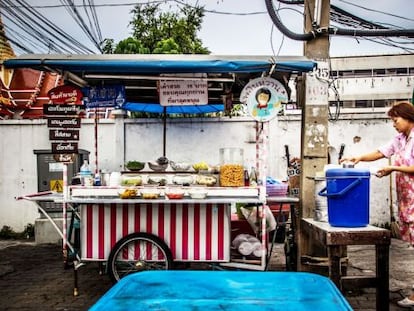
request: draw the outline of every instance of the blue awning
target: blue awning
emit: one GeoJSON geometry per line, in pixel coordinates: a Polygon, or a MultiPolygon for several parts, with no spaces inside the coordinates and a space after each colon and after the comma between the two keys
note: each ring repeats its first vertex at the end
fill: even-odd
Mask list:
{"type": "Polygon", "coordinates": [[[193,105],[169,106],[163,107],[158,103],[142,103],[126,102],[121,108],[128,111],[135,112],[144,112],[160,114],[164,113],[164,108],[166,113],[170,115],[173,114],[204,114],[209,113],[220,112],[224,110],[224,104],[193,105]]]}
{"type": "Polygon", "coordinates": [[[141,55],[143,54],[131,55],[116,54],[108,55],[24,55],[11,59],[5,60],[3,65],[7,68],[31,68],[43,70],[51,68],[76,73],[90,74],[95,73],[142,74],[183,73],[224,73],[265,72],[270,70],[274,66],[274,70],[279,71],[308,72],[312,70],[316,66],[315,62],[296,57],[277,60],[276,61],[269,57],[249,57],[201,55],[141,55]]]}

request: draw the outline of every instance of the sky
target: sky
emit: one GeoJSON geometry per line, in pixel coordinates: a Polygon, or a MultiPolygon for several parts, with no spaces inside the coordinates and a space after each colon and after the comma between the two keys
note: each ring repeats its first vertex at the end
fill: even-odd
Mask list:
{"type": "MultiPolygon", "coordinates": [[[[303,55],[303,42],[290,39],[282,35],[280,31],[274,26],[266,10],[265,0],[187,0],[186,3],[204,5],[206,11],[199,37],[207,48],[215,55],[252,55],[297,56],[303,55]]],[[[355,15],[376,23],[386,23],[408,29],[414,29],[414,19],[412,14],[414,7],[414,0],[331,0],[331,4],[335,5],[355,15]]],[[[126,0],[94,0],[101,32],[103,38],[112,38],[117,42],[131,35],[131,29],[129,25],[132,16],[130,12],[138,1],[126,0]]],[[[344,56],[406,53],[407,51],[381,44],[374,43],[366,39],[340,36],[332,36],[330,40],[330,56],[344,56]]],[[[60,5],[66,1],[50,0],[25,0],[28,4],[34,6],[36,10],[45,16],[85,45],[97,52],[93,45],[66,10],[60,5]]],[[[303,33],[303,6],[291,5],[284,5],[280,11],[280,15],[283,22],[287,27],[296,33],[303,33]]],[[[16,25],[5,14],[2,18],[5,25],[6,35],[19,35],[16,25]]],[[[175,8],[177,1],[169,1],[163,6],[167,11],[175,8]]],[[[410,48],[414,53],[414,38],[407,43],[406,39],[404,46],[410,48]]],[[[49,53],[46,49],[40,50],[32,47],[34,53],[49,53]]],[[[71,0],[76,4],[82,4],[85,0],[71,0]]],[[[78,11],[85,16],[84,11],[81,6],[78,11]]],[[[24,52],[15,49],[18,55],[24,52]]],[[[278,2],[274,0],[274,6],[278,7],[278,2]]],[[[348,27],[341,24],[342,29],[348,27]]],[[[0,7],[0,12],[5,9],[0,7]]],[[[0,1],[5,5],[6,1],[0,1]]],[[[21,1],[10,1],[17,3],[21,1]]]]}

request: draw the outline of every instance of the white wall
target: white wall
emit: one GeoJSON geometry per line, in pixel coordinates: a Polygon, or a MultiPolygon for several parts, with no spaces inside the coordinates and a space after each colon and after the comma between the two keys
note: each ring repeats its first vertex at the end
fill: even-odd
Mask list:
{"type": "MultiPolygon", "coordinates": [[[[20,231],[29,223],[33,223],[39,214],[34,204],[23,200],[16,201],[15,197],[37,192],[37,159],[33,149],[50,149],[46,120],[5,120],[0,122],[1,133],[0,170],[0,228],[6,225],[12,227],[16,231],[20,231]]],[[[212,164],[219,164],[219,147],[240,147],[244,149],[244,157],[247,165],[253,164],[255,157],[255,123],[247,118],[223,118],[221,119],[168,119],[167,124],[166,155],[170,160],[197,162],[203,160],[212,164]]],[[[151,161],[162,155],[163,150],[162,145],[163,129],[162,120],[132,119],[101,119],[98,128],[98,152],[99,168],[111,171],[121,170],[125,162],[130,160],[151,161]]],[[[329,123],[329,142],[338,151],[341,143],[346,143],[345,155],[371,151],[391,138],[396,133],[382,112],[361,114],[343,113],[338,121],[329,123]]],[[[301,125],[300,116],[296,110],[296,114],[290,115],[271,121],[269,135],[270,146],[268,175],[281,179],[286,179],[286,159],[284,155],[284,145],[289,145],[291,157],[300,156],[300,131],[301,125]]],[[[375,176],[371,180],[371,223],[386,223],[389,218],[389,178],[378,180],[375,176]]],[[[94,124],[93,120],[82,120],[79,148],[90,151],[91,164],[95,164],[94,124]]]]}

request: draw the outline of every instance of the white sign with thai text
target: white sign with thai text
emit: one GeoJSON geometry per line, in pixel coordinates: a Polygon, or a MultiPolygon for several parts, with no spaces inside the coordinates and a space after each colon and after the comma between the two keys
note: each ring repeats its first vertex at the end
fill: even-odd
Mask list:
{"type": "Polygon", "coordinates": [[[160,80],[159,83],[159,92],[160,104],[163,106],[169,106],[192,105],[204,105],[208,104],[208,82],[205,80],[160,80]]]}

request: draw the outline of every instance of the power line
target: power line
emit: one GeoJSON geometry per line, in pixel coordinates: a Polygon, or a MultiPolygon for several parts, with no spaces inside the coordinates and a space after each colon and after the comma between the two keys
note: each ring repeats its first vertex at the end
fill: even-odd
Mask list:
{"type": "Polygon", "coordinates": [[[338,1],[357,7],[366,10],[370,12],[374,12],[386,15],[392,17],[394,17],[402,19],[409,21],[414,21],[414,19],[397,15],[387,12],[382,11],[369,8],[359,5],[353,3],[345,0],[338,0],[338,1]]]}
{"type": "MultiPolygon", "coordinates": [[[[48,50],[54,50],[58,52],[70,53],[71,50],[77,53],[83,54],[86,53],[92,53],[94,52],[85,46],[76,39],[68,34],[51,21],[45,16],[36,10],[23,0],[17,0],[18,7],[16,4],[16,0],[12,1],[8,0],[4,0],[1,2],[6,4],[2,11],[4,16],[8,18],[10,23],[14,24],[25,33],[36,40],[37,44],[36,48],[39,49],[39,44],[46,46],[48,50]]],[[[11,31],[7,31],[11,34],[14,30],[8,27],[8,23],[5,23],[5,28],[11,31]]],[[[24,41],[20,39],[20,45],[25,45],[24,41]]]]}

